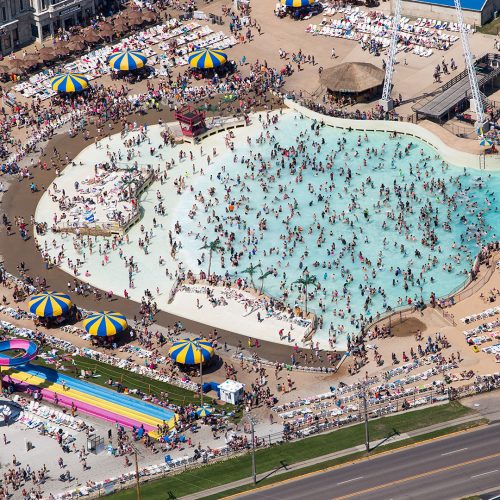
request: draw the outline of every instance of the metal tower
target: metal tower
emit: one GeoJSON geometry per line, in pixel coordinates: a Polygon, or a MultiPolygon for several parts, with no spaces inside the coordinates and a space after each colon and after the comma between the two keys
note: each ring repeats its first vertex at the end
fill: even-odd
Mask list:
{"type": "Polygon", "coordinates": [[[399,27],[401,19],[401,0],[395,0],[395,12],[392,25],[392,32],[387,63],[386,64],[386,69],[383,90],[382,97],[379,102],[385,111],[391,111],[394,106],[391,96],[392,85],[392,81],[394,70],[394,65],[397,49],[399,27]]]}
{"type": "Polygon", "coordinates": [[[484,114],[483,103],[483,99],[478,86],[474,64],[474,63],[470,49],[468,34],[464,23],[460,0],[454,0],[454,2],[464,55],[466,67],[467,69],[472,96],[475,104],[476,118],[476,130],[478,130],[484,126],[486,122],[484,114]]]}

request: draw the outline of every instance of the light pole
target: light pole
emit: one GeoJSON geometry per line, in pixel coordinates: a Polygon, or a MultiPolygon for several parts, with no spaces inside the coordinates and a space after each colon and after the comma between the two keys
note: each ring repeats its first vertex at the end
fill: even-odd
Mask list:
{"type": "Polygon", "coordinates": [[[366,452],[370,452],[369,428],[368,421],[368,410],[366,394],[366,383],[361,381],[360,386],[361,391],[360,395],[363,400],[364,416],[365,439],[366,452]]]}
{"type": "Polygon", "coordinates": [[[201,346],[198,341],[197,342],[196,340],[195,345],[199,351],[200,357],[200,406],[203,406],[203,377],[202,373],[203,355],[201,346]]]}
{"type": "Polygon", "coordinates": [[[257,482],[256,464],[255,445],[255,433],[254,422],[251,416],[247,415],[249,416],[244,417],[250,424],[251,428],[252,450],[252,474],[254,486],[257,482]]]}
{"type": "Polygon", "coordinates": [[[138,454],[137,450],[135,446],[133,446],[134,455],[135,459],[135,472],[136,482],[137,500],[141,500],[140,487],[139,475],[138,458],[138,454]]]}

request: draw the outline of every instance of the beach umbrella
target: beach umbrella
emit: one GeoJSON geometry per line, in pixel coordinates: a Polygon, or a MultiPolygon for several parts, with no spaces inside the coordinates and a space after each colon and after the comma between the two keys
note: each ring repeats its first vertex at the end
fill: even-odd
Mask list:
{"type": "Polygon", "coordinates": [[[8,63],[8,67],[12,70],[23,70],[27,68],[30,64],[22,59],[11,59],[8,63]]]}
{"type": "Polygon", "coordinates": [[[100,34],[105,37],[108,37],[113,36],[113,35],[115,32],[114,28],[111,26],[106,26],[100,29],[100,34]]]}
{"type": "Polygon", "coordinates": [[[114,29],[118,31],[125,32],[129,29],[129,26],[127,20],[123,17],[118,17],[114,23],[113,24],[114,29]]]}
{"type": "Polygon", "coordinates": [[[56,76],[51,79],[51,86],[54,91],[70,93],[76,92],[80,92],[88,87],[88,80],[83,74],[73,73],[69,73],[67,74],[60,74],[56,76]]]}
{"type": "Polygon", "coordinates": [[[83,34],[74,34],[76,35],[72,35],[69,41],[70,43],[73,42],[83,42],[84,40],[83,34]]]}
{"type": "Polygon", "coordinates": [[[56,57],[52,48],[50,47],[42,47],[39,52],[38,55],[41,61],[50,61],[56,57]]]}
{"type": "Polygon", "coordinates": [[[196,415],[199,417],[205,417],[210,415],[213,413],[213,409],[207,405],[202,405],[204,406],[200,406],[196,411],[196,415]]]}
{"type": "Polygon", "coordinates": [[[309,5],[311,5],[316,0],[281,0],[281,4],[284,6],[289,7],[294,7],[298,8],[299,7],[303,7],[309,5]]]}
{"type": "Polygon", "coordinates": [[[169,354],[174,361],[183,364],[192,365],[207,361],[213,356],[214,350],[211,342],[198,338],[189,338],[176,341],[170,349],[169,354]]]}
{"type": "Polygon", "coordinates": [[[98,42],[101,38],[101,35],[99,34],[94,30],[87,30],[83,36],[85,41],[90,43],[94,43],[98,42]]]}
{"type": "Polygon", "coordinates": [[[157,19],[157,15],[155,12],[151,11],[147,11],[143,13],[143,17],[146,21],[151,22],[155,21],[157,19]]]}
{"type": "Polygon", "coordinates": [[[56,317],[68,312],[72,304],[70,298],[67,294],[56,292],[51,292],[47,291],[39,294],[32,297],[28,304],[30,312],[40,317],[56,317]]]}
{"type": "Polygon", "coordinates": [[[53,50],[54,54],[57,56],[65,56],[69,54],[70,52],[70,50],[68,46],[66,45],[61,45],[56,45],[53,50]]]}
{"type": "Polygon", "coordinates": [[[99,31],[100,30],[106,29],[110,28],[113,29],[113,25],[107,21],[103,21],[98,24],[99,31]]]}
{"type": "Polygon", "coordinates": [[[482,136],[479,138],[480,144],[480,146],[486,147],[490,147],[493,145],[493,141],[489,138],[484,136],[482,136]]]}
{"type": "Polygon", "coordinates": [[[84,44],[83,40],[70,40],[68,43],[68,47],[73,51],[81,51],[85,49],[86,47],[85,42],[84,44]]]}
{"type": "Polygon", "coordinates": [[[146,64],[147,58],[141,51],[133,50],[130,51],[126,50],[111,55],[108,60],[109,65],[114,69],[127,71],[128,70],[134,70],[142,67],[146,64]]]}
{"type": "Polygon", "coordinates": [[[129,18],[128,23],[132,26],[137,26],[141,25],[144,21],[144,20],[141,15],[142,14],[136,13],[138,14],[130,15],[129,18]]]}
{"type": "Polygon", "coordinates": [[[123,314],[112,311],[101,311],[92,313],[84,320],[82,324],[86,331],[93,336],[104,337],[113,336],[123,331],[127,328],[127,320],[123,314]]]}
{"type": "Polygon", "coordinates": [[[39,57],[38,55],[33,53],[29,53],[24,56],[23,59],[28,66],[32,66],[37,64],[41,62],[39,57]]]}
{"type": "Polygon", "coordinates": [[[220,50],[212,49],[204,49],[196,50],[188,56],[188,61],[191,67],[202,69],[206,69],[218,67],[222,65],[227,61],[227,57],[226,53],[220,50]]]}

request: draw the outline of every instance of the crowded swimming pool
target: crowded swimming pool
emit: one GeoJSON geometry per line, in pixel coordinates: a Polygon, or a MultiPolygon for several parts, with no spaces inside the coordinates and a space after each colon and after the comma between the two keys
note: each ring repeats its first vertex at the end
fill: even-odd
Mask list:
{"type": "MultiPolygon", "coordinates": [[[[208,269],[209,251],[201,248],[218,239],[223,251],[213,254],[212,272],[250,281],[270,295],[284,299],[291,306],[305,307],[305,298],[297,279],[317,280],[308,286],[308,306],[320,317],[322,325],[314,338],[344,348],[347,335],[357,332],[362,320],[386,309],[447,293],[463,283],[481,244],[497,238],[500,221],[495,193],[500,187],[500,175],[455,167],[444,163],[435,150],[413,137],[374,132],[366,133],[329,128],[292,112],[254,115],[252,126],[236,130],[233,137],[224,132],[197,145],[166,146],[162,127],[154,127],[105,140],[85,150],[43,198],[37,208],[36,221],[51,220],[62,199],[73,197],[64,223],[78,214],[101,225],[104,215],[120,206],[112,200],[101,214],[94,201],[112,191],[122,200],[124,187],[119,173],[139,168],[157,169],[157,179],[140,198],[141,220],[130,229],[125,238],[86,238],[50,233],[37,235],[42,253],[66,271],[98,287],[140,300],[146,289],[163,309],[178,266],[197,274],[208,269]],[[107,175],[107,187],[99,187],[107,175]],[[251,278],[248,269],[256,265],[251,278]]],[[[232,328],[224,323],[221,312],[221,327],[232,328]]]]}
{"type": "Polygon", "coordinates": [[[183,248],[182,257],[189,269],[207,269],[201,260],[200,242],[219,239],[225,248],[220,258],[214,258],[212,269],[217,273],[237,274],[248,280],[248,266],[259,266],[254,279],[270,270],[263,287],[272,296],[285,297],[289,303],[304,306],[304,297],[294,282],[304,274],[316,277],[317,285],[308,286],[310,306],[324,321],[319,336],[343,337],[358,330],[362,319],[396,306],[429,298],[429,294],[443,295],[463,283],[481,242],[493,241],[500,225],[494,193],[500,188],[500,176],[469,171],[446,165],[429,146],[413,138],[374,132],[367,134],[323,127],[296,114],[288,114],[245,143],[227,144],[234,149],[218,157],[206,175],[198,178],[191,193],[186,193],[177,206],[176,218],[182,221],[183,248]]]}

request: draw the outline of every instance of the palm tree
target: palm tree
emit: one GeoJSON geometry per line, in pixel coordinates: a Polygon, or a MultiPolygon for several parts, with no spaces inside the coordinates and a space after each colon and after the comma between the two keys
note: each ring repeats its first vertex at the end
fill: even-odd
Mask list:
{"type": "Polygon", "coordinates": [[[223,250],[223,247],[220,242],[219,238],[217,238],[217,239],[211,242],[207,243],[205,243],[203,247],[199,248],[203,250],[208,249],[209,251],[208,277],[209,276],[210,276],[212,257],[214,251],[219,251],[223,250]]]}
{"type": "Polygon", "coordinates": [[[315,276],[307,274],[293,282],[293,284],[298,284],[304,287],[305,297],[305,312],[307,316],[308,311],[307,307],[308,301],[308,286],[311,285],[315,285],[317,281],[317,280],[316,276],[315,276]]]}
{"type": "Polygon", "coordinates": [[[264,293],[263,292],[263,290],[264,280],[274,272],[271,270],[269,270],[264,273],[260,275],[258,279],[261,281],[260,294],[264,293]]]}
{"type": "Polygon", "coordinates": [[[253,280],[253,277],[256,272],[257,269],[261,267],[261,265],[260,263],[256,265],[250,264],[250,267],[242,271],[242,273],[249,274],[251,283],[253,288],[255,289],[256,288],[253,280]]]}

